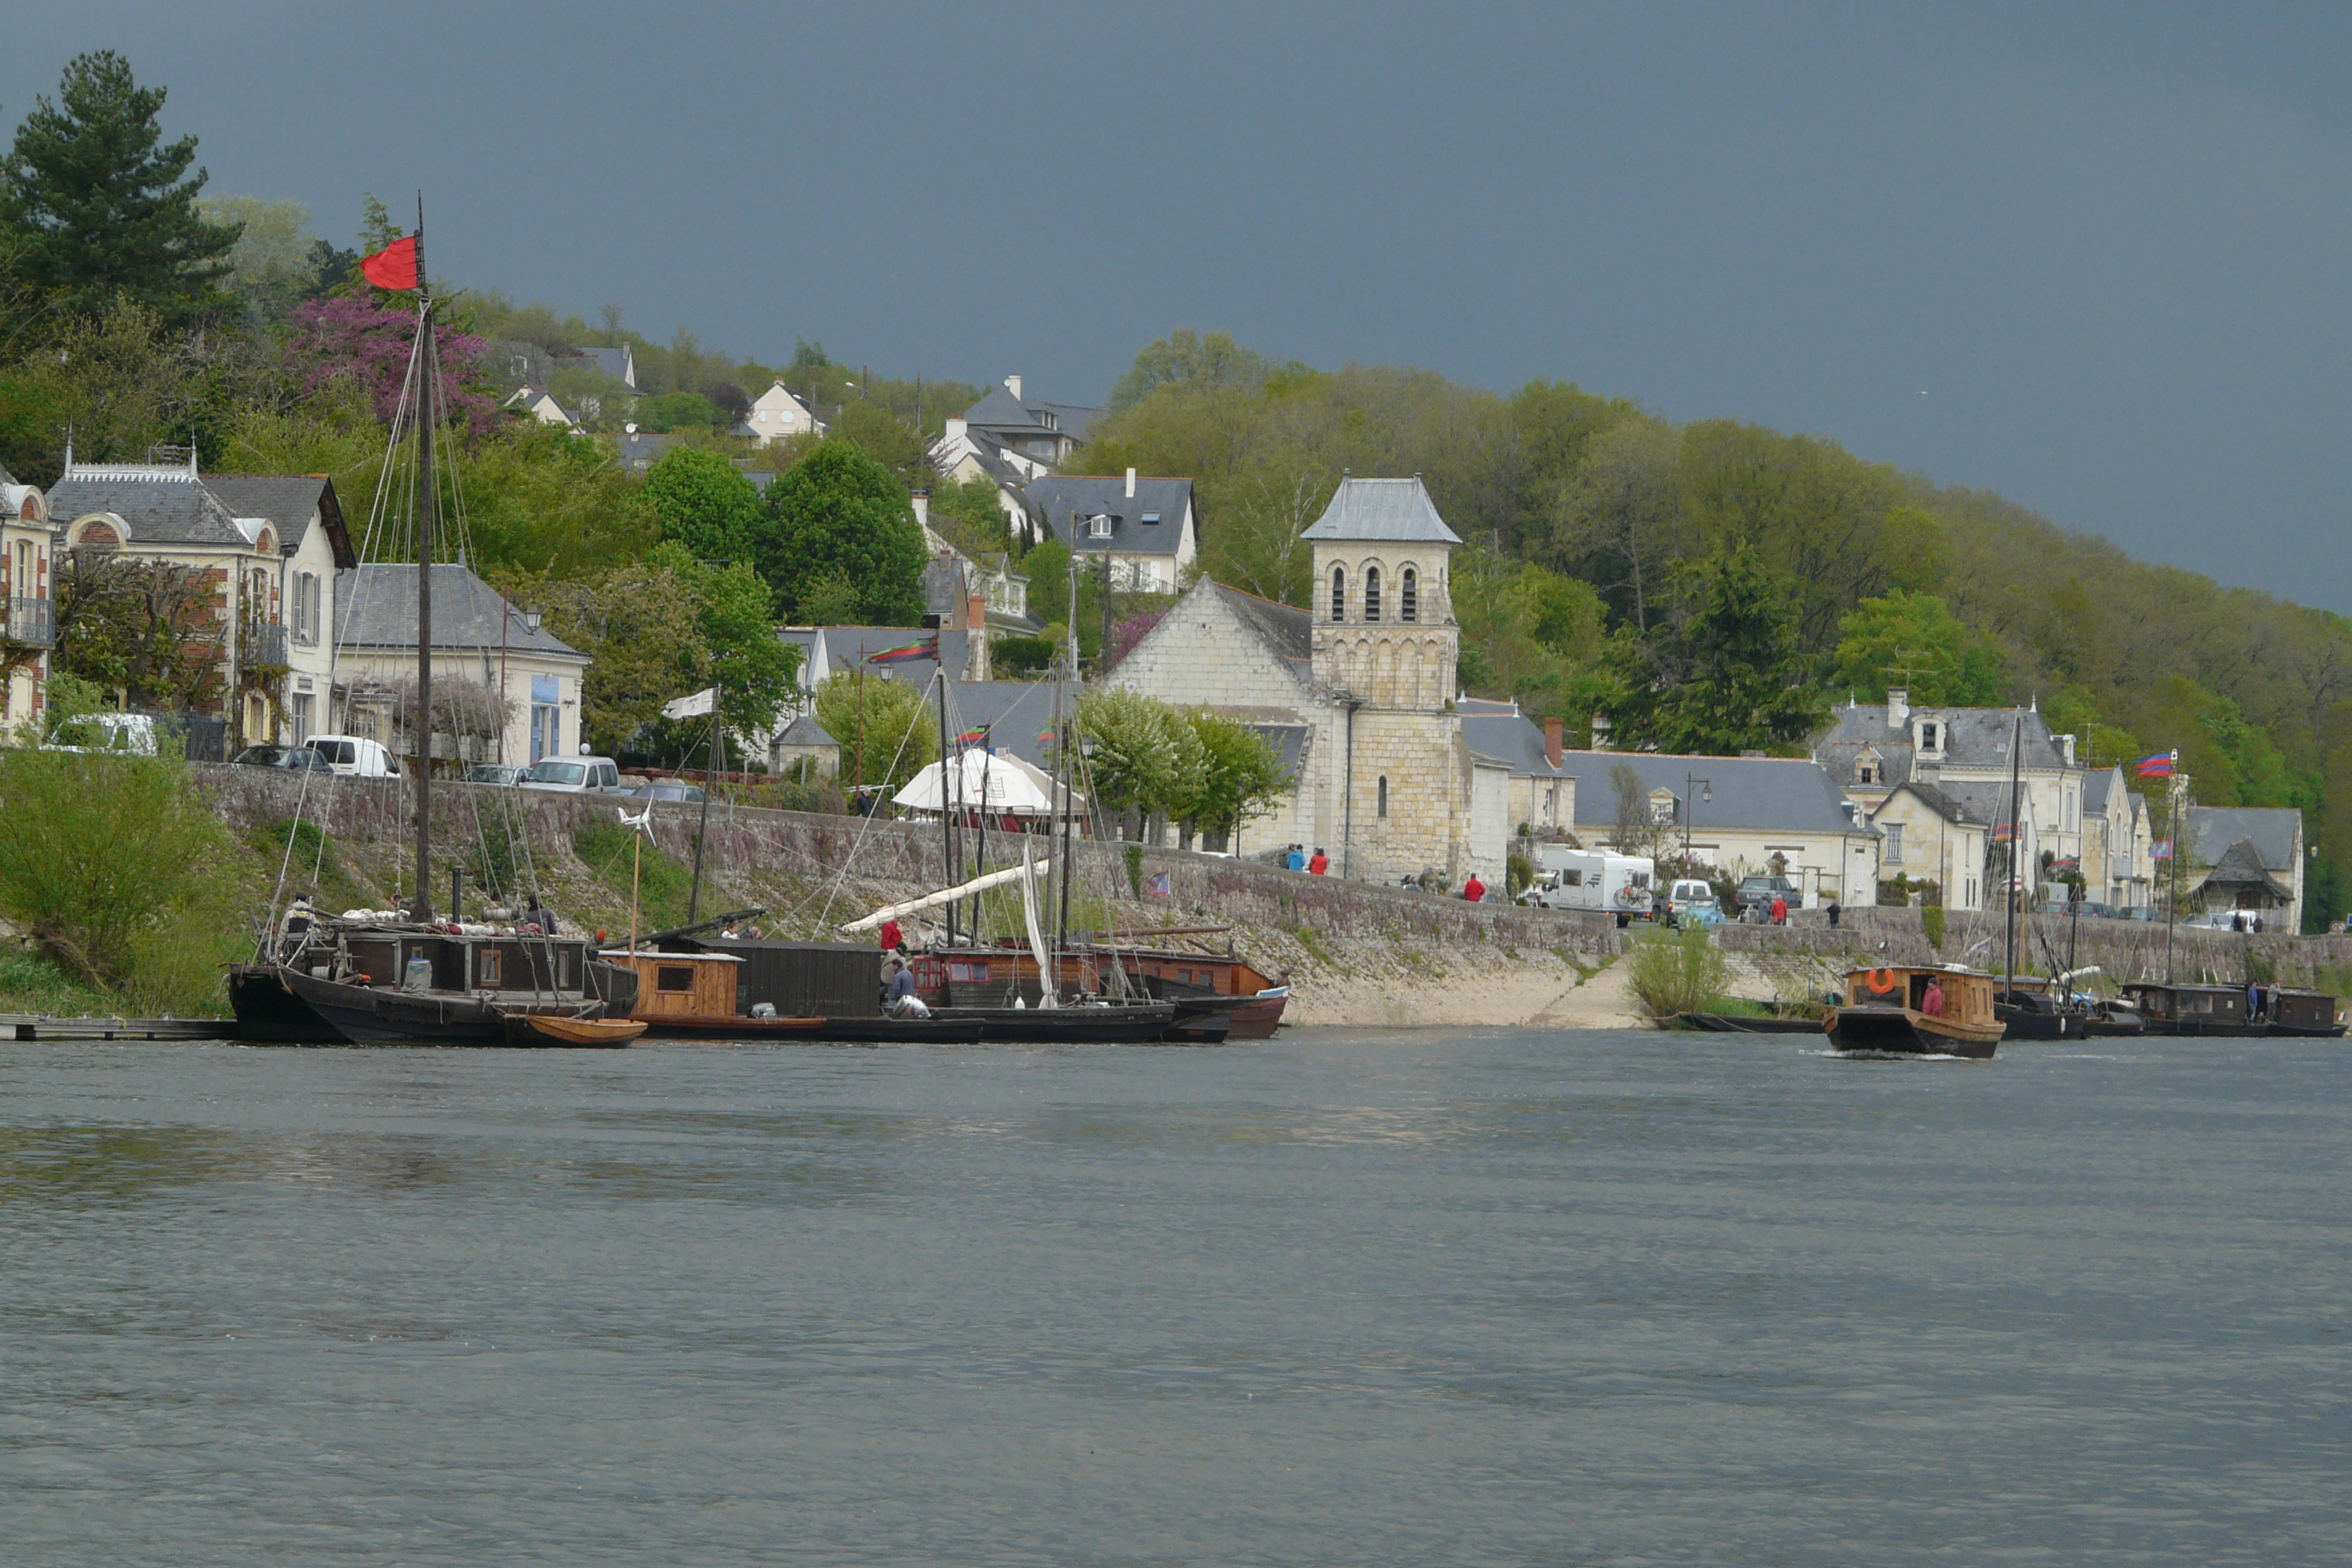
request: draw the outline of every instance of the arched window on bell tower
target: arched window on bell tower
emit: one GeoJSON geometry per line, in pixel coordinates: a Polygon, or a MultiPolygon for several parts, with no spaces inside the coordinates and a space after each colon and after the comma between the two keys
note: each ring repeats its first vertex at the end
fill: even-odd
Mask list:
{"type": "Polygon", "coordinates": [[[1381,616],[1381,588],[1380,569],[1376,566],[1368,566],[1365,571],[1363,593],[1363,617],[1366,622],[1378,622],[1381,616]]]}
{"type": "Polygon", "coordinates": [[[1416,569],[1407,565],[1401,572],[1399,606],[1401,622],[1416,623],[1418,618],[1418,580],[1416,569]]]}
{"type": "Polygon", "coordinates": [[[1344,567],[1334,565],[1330,577],[1329,619],[1334,623],[1342,622],[1346,619],[1346,575],[1344,567]]]}

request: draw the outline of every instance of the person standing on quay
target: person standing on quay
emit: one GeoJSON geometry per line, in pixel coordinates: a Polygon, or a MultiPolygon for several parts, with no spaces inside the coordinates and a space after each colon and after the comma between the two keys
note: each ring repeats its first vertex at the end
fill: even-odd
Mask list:
{"type": "Polygon", "coordinates": [[[1307,868],[1312,874],[1319,876],[1328,874],[1328,859],[1322,847],[1318,847],[1307,868]]]}
{"type": "Polygon", "coordinates": [[[1464,885],[1462,896],[1465,900],[1475,902],[1483,901],[1486,889],[1482,880],[1473,872],[1464,885]]]}

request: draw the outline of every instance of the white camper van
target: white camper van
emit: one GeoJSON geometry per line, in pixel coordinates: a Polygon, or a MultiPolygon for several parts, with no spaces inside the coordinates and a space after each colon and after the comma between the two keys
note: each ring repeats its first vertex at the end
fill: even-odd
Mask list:
{"type": "Polygon", "coordinates": [[[1542,858],[1547,867],[1523,900],[1549,909],[1580,910],[1615,914],[1620,927],[1652,912],[1655,878],[1654,860],[1645,857],[1625,857],[1601,851],[1579,851],[1557,849],[1542,858]]]}

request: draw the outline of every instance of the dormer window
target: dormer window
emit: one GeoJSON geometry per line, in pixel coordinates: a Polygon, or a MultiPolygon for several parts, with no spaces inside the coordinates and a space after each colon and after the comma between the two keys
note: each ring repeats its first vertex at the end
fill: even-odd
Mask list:
{"type": "Polygon", "coordinates": [[[1943,729],[1938,721],[1918,720],[1916,730],[1916,745],[1922,754],[1939,755],[1944,747],[1943,729]]]}
{"type": "Polygon", "coordinates": [[[1108,540],[1113,535],[1113,519],[1108,514],[1098,514],[1088,519],[1087,529],[1089,537],[1108,540]]]}
{"type": "Polygon", "coordinates": [[[1879,765],[1875,762],[1864,761],[1857,763],[1855,771],[1855,782],[1862,785],[1874,785],[1880,782],[1879,765]]]}

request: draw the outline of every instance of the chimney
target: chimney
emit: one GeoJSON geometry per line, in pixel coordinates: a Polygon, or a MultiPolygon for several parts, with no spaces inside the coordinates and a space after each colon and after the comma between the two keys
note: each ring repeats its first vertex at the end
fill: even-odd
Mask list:
{"type": "Polygon", "coordinates": [[[986,600],[983,595],[973,594],[967,596],[967,679],[985,682],[992,679],[992,654],[986,623],[986,600]]]}
{"type": "Polygon", "coordinates": [[[922,489],[913,490],[910,498],[913,515],[919,527],[928,530],[929,490],[922,489]]]}
{"type": "Polygon", "coordinates": [[[1023,381],[1019,374],[1006,376],[1004,385],[1016,401],[1023,399],[1023,381]]]}
{"type": "Polygon", "coordinates": [[[966,419],[961,416],[953,416],[944,419],[943,439],[952,442],[965,437],[968,426],[966,419]]]}
{"type": "Polygon", "coordinates": [[[1886,725],[1891,730],[1901,730],[1906,726],[1910,710],[1906,689],[1892,688],[1888,690],[1886,704],[1886,725]]]}
{"type": "Polygon", "coordinates": [[[1137,478],[1137,468],[1131,466],[1126,469],[1125,494],[1126,498],[1131,500],[1136,496],[1137,478]]]}
{"type": "Polygon", "coordinates": [[[1606,714],[1595,713],[1591,723],[1591,749],[1596,752],[1603,752],[1611,750],[1612,721],[1606,714]]]}
{"type": "Polygon", "coordinates": [[[1563,759],[1563,720],[1559,717],[1548,717],[1543,721],[1544,746],[1548,763],[1555,769],[1559,768],[1563,759]]]}
{"type": "Polygon", "coordinates": [[[2075,751],[2076,743],[2076,736],[2071,733],[2063,733],[2055,737],[2062,751],[2064,765],[2071,768],[2076,765],[2075,751]]]}

